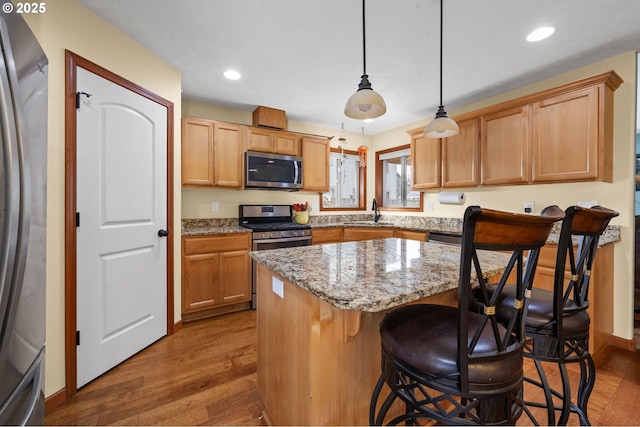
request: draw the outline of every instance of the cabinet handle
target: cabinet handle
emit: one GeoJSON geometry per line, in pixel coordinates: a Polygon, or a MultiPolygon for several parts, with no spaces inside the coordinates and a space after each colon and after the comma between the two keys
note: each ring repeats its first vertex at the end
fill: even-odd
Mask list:
{"type": "Polygon", "coordinates": [[[160,229],[157,234],[158,234],[159,237],[167,237],[169,235],[169,231],[167,230],[160,229]]]}

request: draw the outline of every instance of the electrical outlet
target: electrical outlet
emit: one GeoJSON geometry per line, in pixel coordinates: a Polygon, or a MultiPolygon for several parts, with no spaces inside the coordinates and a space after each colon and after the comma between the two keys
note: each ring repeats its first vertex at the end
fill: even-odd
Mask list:
{"type": "Polygon", "coordinates": [[[524,212],[529,214],[533,214],[534,212],[534,202],[530,201],[525,201],[524,204],[524,212]]]}
{"type": "Polygon", "coordinates": [[[211,209],[213,212],[217,212],[219,209],[219,207],[218,202],[212,202],[211,205],[211,209]]]}
{"type": "Polygon", "coordinates": [[[428,202],[425,202],[425,211],[433,211],[434,209],[434,202],[430,201],[426,201],[428,202]]]}
{"type": "Polygon", "coordinates": [[[284,298],[283,286],[283,282],[277,278],[272,276],[272,291],[281,298],[284,298]]]}

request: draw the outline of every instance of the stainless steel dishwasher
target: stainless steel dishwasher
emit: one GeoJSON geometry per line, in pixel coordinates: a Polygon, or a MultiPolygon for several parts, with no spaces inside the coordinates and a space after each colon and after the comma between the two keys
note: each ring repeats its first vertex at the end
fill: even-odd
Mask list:
{"type": "Polygon", "coordinates": [[[428,241],[433,242],[450,245],[456,246],[460,246],[462,238],[460,235],[449,233],[434,232],[430,232],[428,236],[428,241]]]}

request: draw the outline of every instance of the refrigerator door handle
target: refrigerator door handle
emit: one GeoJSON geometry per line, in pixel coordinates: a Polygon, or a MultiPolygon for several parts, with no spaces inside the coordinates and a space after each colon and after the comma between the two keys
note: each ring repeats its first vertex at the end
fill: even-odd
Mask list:
{"type": "Polygon", "coordinates": [[[45,348],[43,346],[38,355],[22,378],[0,408],[0,419],[2,419],[4,413],[9,407],[10,403],[26,389],[31,384],[31,391],[25,411],[18,425],[26,425],[34,411],[38,400],[42,391],[42,372],[44,361],[45,348]]]}
{"type": "Polygon", "coordinates": [[[8,37],[5,21],[0,21],[0,41],[2,45],[2,53],[0,53],[0,138],[2,143],[3,157],[4,188],[2,225],[3,229],[0,244],[0,367],[4,359],[2,343],[8,334],[10,314],[10,301],[15,290],[11,289],[14,281],[16,254],[19,233],[21,184],[18,137],[15,125],[16,121],[13,99],[13,94],[9,69],[11,60],[8,56],[10,51],[6,49],[8,37]]]}

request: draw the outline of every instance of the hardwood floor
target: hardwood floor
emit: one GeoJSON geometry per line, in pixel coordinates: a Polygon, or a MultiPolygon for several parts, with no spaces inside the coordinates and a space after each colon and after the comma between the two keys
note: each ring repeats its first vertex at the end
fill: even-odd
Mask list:
{"type": "MultiPolygon", "coordinates": [[[[46,425],[267,425],[261,416],[263,405],[257,392],[256,379],[256,344],[255,311],[243,311],[185,325],[180,331],[159,341],[81,389],[74,398],[45,415],[46,425]]],[[[589,414],[592,425],[640,425],[640,413],[637,402],[640,395],[640,351],[632,352],[609,346],[596,358],[597,376],[595,388],[589,402],[589,414]]],[[[579,371],[572,365],[569,370],[574,385],[579,371]]],[[[531,421],[522,416],[518,425],[532,425],[531,421]]],[[[577,416],[571,415],[569,425],[578,425],[577,416]]],[[[557,375],[550,374],[550,381],[557,381],[557,375]]],[[[526,370],[534,369],[533,365],[527,362],[526,370]]]]}
{"type": "Polygon", "coordinates": [[[74,397],[45,416],[45,424],[50,425],[266,425],[261,418],[263,407],[257,392],[256,377],[256,332],[254,311],[244,311],[188,324],[171,336],[162,339],[82,388],[74,397]]]}

